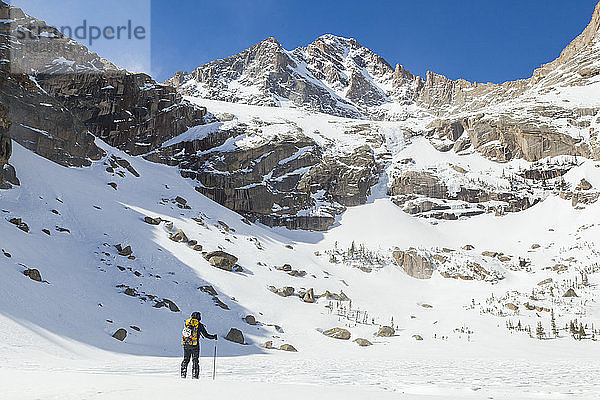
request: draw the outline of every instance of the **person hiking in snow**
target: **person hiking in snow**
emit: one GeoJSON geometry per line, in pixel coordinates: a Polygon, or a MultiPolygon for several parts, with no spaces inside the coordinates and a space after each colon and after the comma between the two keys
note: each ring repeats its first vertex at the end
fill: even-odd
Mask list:
{"type": "Polygon", "coordinates": [[[184,328],[182,332],[182,343],[184,351],[184,358],[181,367],[181,377],[186,379],[189,360],[192,359],[192,379],[199,379],[199,373],[200,337],[211,339],[217,339],[217,334],[212,335],[207,332],[205,326],[200,322],[201,318],[200,312],[193,312],[190,318],[186,320],[184,328]]]}

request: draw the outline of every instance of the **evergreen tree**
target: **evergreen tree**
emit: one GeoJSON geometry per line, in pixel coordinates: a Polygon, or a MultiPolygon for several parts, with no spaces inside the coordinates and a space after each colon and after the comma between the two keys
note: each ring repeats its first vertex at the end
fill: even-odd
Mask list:
{"type": "Polygon", "coordinates": [[[583,324],[580,324],[577,334],[578,334],[578,339],[581,340],[586,337],[586,332],[585,332],[583,324]]]}
{"type": "Polygon", "coordinates": [[[545,334],[544,329],[540,320],[538,322],[536,330],[536,335],[540,340],[544,338],[545,334]]]}
{"type": "Polygon", "coordinates": [[[555,338],[558,337],[558,330],[556,324],[554,311],[552,308],[551,313],[551,327],[552,333],[555,338]]]}
{"type": "Polygon", "coordinates": [[[569,331],[574,337],[576,333],[576,332],[574,323],[572,322],[574,321],[570,321],[569,326],[569,331]]]}

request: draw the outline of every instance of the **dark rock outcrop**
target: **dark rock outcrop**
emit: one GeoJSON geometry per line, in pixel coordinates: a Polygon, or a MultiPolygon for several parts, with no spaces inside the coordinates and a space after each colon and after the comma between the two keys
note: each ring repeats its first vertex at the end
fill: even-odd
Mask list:
{"type": "Polygon", "coordinates": [[[172,301],[168,299],[163,299],[158,301],[157,301],[155,305],[152,307],[156,308],[160,308],[165,307],[169,308],[170,311],[175,312],[180,312],[180,310],[178,306],[172,301]]]}
{"type": "Polygon", "coordinates": [[[159,225],[161,221],[161,219],[159,218],[153,218],[151,217],[148,216],[144,217],[144,222],[151,225],[159,225]]]}
{"type": "Polygon", "coordinates": [[[102,73],[88,74],[65,74],[37,75],[38,82],[44,90],[77,116],[89,131],[109,144],[133,155],[145,154],[153,150],[169,139],[183,132],[192,126],[202,124],[206,110],[187,103],[173,88],[158,84],[147,75],[110,71],[102,73]]]}
{"type": "Polygon", "coordinates": [[[10,136],[10,130],[11,124],[7,109],[0,104],[0,189],[8,189],[15,185],[19,185],[20,183],[16,176],[16,172],[13,166],[8,163],[12,153],[12,142],[10,136]]]}
{"type": "Polygon", "coordinates": [[[11,137],[21,145],[52,161],[68,166],[90,166],[90,160],[97,160],[104,154],[94,143],[94,134],[112,145],[136,155],[149,152],[166,140],[183,132],[192,126],[202,124],[206,110],[188,103],[172,88],[158,84],[145,74],[130,73],[114,65],[41,21],[25,14],[21,9],[0,3],[0,34],[5,45],[0,48],[0,57],[3,61],[0,68],[0,102],[8,107],[12,123],[10,130],[11,137]],[[27,35],[18,35],[25,29],[29,30],[27,35]]]}
{"type": "Polygon", "coordinates": [[[536,204],[540,199],[536,198],[532,201],[528,188],[525,184],[510,191],[485,187],[479,187],[474,183],[468,187],[463,186],[457,191],[451,192],[445,182],[432,171],[406,170],[396,173],[388,191],[393,201],[409,214],[430,217],[440,219],[457,219],[464,216],[468,217],[489,212],[499,214],[522,211],[536,204]],[[453,207],[447,201],[451,201],[464,207],[453,207]]]}
{"type": "Polygon", "coordinates": [[[335,215],[343,211],[344,207],[357,205],[365,202],[372,186],[377,182],[381,166],[376,160],[372,150],[367,146],[360,146],[347,155],[336,157],[326,156],[321,148],[311,139],[301,134],[294,137],[283,136],[247,149],[237,148],[224,151],[209,151],[229,138],[242,136],[251,132],[251,127],[241,124],[226,130],[217,128],[213,133],[198,139],[174,144],[158,150],[146,156],[149,160],[179,166],[183,177],[198,180],[196,191],[252,220],[271,226],[285,226],[292,229],[325,230],[334,223],[335,215]],[[318,214],[305,214],[319,202],[327,204],[318,214]]]}
{"type": "Polygon", "coordinates": [[[504,117],[495,119],[483,118],[479,115],[471,118],[456,120],[439,120],[430,125],[429,137],[433,139],[435,144],[435,139],[439,140],[448,139],[455,144],[451,147],[439,149],[446,151],[461,145],[457,141],[465,131],[468,135],[469,141],[476,149],[488,158],[501,162],[505,162],[517,158],[522,158],[528,161],[537,161],[546,157],[554,157],[559,155],[586,156],[591,155],[588,146],[580,141],[561,133],[550,127],[542,124],[532,124],[525,121],[511,119],[504,117]]]}
{"type": "Polygon", "coordinates": [[[129,245],[123,248],[121,244],[118,244],[114,246],[117,250],[119,255],[122,256],[127,257],[132,255],[133,253],[131,246],[129,245]]]}
{"type": "Polygon", "coordinates": [[[10,223],[14,225],[19,229],[27,233],[28,233],[30,229],[27,223],[26,223],[20,218],[11,218],[9,221],[10,223]]]}

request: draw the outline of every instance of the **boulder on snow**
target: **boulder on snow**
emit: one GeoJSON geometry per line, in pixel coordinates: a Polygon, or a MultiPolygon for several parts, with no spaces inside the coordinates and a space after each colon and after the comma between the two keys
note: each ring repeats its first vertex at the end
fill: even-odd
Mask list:
{"type": "Polygon", "coordinates": [[[130,245],[129,247],[129,245],[124,248],[123,248],[121,244],[114,245],[118,252],[119,255],[127,257],[132,255],[133,252],[130,245]]]}
{"type": "Polygon", "coordinates": [[[112,337],[120,341],[122,341],[126,338],[127,334],[127,332],[124,328],[120,328],[115,332],[113,333],[112,337]]]}
{"type": "Polygon", "coordinates": [[[263,345],[262,347],[266,349],[272,349],[273,342],[271,341],[266,341],[263,345]]]}
{"type": "Polygon", "coordinates": [[[293,346],[290,344],[282,344],[279,349],[284,351],[293,352],[297,352],[297,351],[294,346],[293,346]]]}
{"type": "Polygon", "coordinates": [[[293,277],[303,277],[307,275],[306,271],[303,271],[293,270],[289,272],[288,271],[288,275],[292,276],[293,277]]]}
{"type": "Polygon", "coordinates": [[[225,339],[232,342],[240,344],[245,344],[245,340],[243,334],[240,330],[232,327],[226,336],[225,339]]]}
{"type": "Polygon", "coordinates": [[[160,308],[165,307],[169,308],[170,311],[175,312],[179,312],[180,310],[178,306],[172,301],[168,299],[163,299],[158,301],[157,301],[155,305],[152,307],[156,308],[160,308]]]}
{"type": "Polygon", "coordinates": [[[345,295],[343,291],[340,291],[340,294],[332,293],[331,292],[327,290],[326,292],[317,297],[324,297],[328,300],[341,301],[348,301],[351,299],[346,295],[345,295]]]}
{"type": "Polygon", "coordinates": [[[389,326],[382,326],[378,331],[376,334],[376,336],[381,337],[391,337],[395,335],[395,329],[389,326]]]}
{"type": "Polygon", "coordinates": [[[506,307],[513,311],[514,311],[518,310],[518,306],[512,303],[509,303],[505,304],[506,307]]]}
{"type": "Polygon", "coordinates": [[[24,222],[23,222],[21,218],[13,218],[9,220],[10,223],[14,225],[19,229],[27,233],[28,231],[29,233],[29,226],[24,222]]]}
{"type": "Polygon", "coordinates": [[[348,330],[341,328],[336,327],[325,331],[324,330],[323,335],[333,338],[337,339],[346,340],[350,339],[351,335],[351,334],[348,330]]]}
{"type": "Polygon", "coordinates": [[[585,179],[581,179],[581,180],[578,186],[577,185],[577,190],[589,190],[592,188],[592,184],[588,181],[585,179]]]}
{"type": "Polygon", "coordinates": [[[497,257],[499,253],[494,251],[483,251],[481,254],[483,255],[481,256],[493,258],[497,257]]]}
{"type": "Polygon", "coordinates": [[[154,218],[147,216],[144,218],[144,222],[151,225],[159,225],[161,221],[161,219],[159,218],[154,218]]]}
{"type": "Polygon", "coordinates": [[[295,290],[293,287],[286,286],[276,292],[279,296],[286,297],[292,296],[294,294],[295,290]]]}
{"type": "Polygon", "coordinates": [[[418,279],[430,279],[437,265],[429,254],[421,254],[415,249],[411,248],[406,251],[397,250],[393,251],[392,255],[398,265],[402,267],[407,274],[412,277],[418,279]]]}
{"type": "Polygon", "coordinates": [[[353,342],[357,343],[359,346],[364,347],[371,346],[372,344],[369,340],[362,338],[358,338],[353,341],[353,342]]]}
{"type": "Polygon", "coordinates": [[[228,271],[232,271],[234,267],[238,260],[238,258],[230,254],[223,251],[215,251],[208,253],[204,256],[207,261],[214,267],[228,271]]]}
{"type": "Polygon", "coordinates": [[[218,294],[215,289],[211,286],[210,285],[206,285],[198,288],[199,290],[212,296],[217,296],[218,294]]]}
{"type": "Polygon", "coordinates": [[[230,228],[225,222],[219,220],[218,223],[222,229],[226,232],[232,231],[235,232],[235,230],[230,228]]]}
{"type": "Polygon", "coordinates": [[[314,290],[315,289],[311,288],[304,294],[303,299],[303,301],[307,303],[314,303],[315,301],[314,294],[314,290]]]}
{"type": "Polygon", "coordinates": [[[277,267],[277,270],[281,271],[288,272],[292,271],[292,268],[290,264],[284,264],[283,266],[279,267],[277,267]]]}
{"type": "Polygon", "coordinates": [[[203,248],[202,245],[198,244],[196,244],[190,247],[195,251],[201,252],[203,248]]]}
{"type": "Polygon", "coordinates": [[[424,340],[423,339],[421,335],[416,334],[412,336],[415,340],[420,341],[424,340]]]}
{"type": "Polygon", "coordinates": [[[24,275],[29,277],[31,279],[38,282],[42,282],[41,274],[40,274],[39,270],[35,269],[26,269],[23,273],[24,275]]]}
{"type": "Polygon", "coordinates": [[[169,236],[169,239],[176,242],[180,242],[187,243],[188,241],[188,239],[183,230],[179,229],[179,230],[169,236]]]}
{"type": "Polygon", "coordinates": [[[573,288],[569,288],[565,293],[563,296],[564,297],[578,297],[578,296],[574,290],[573,288]]]}
{"type": "Polygon", "coordinates": [[[187,205],[187,200],[185,198],[178,196],[175,199],[175,201],[179,204],[183,206],[187,205]]]}
{"type": "Polygon", "coordinates": [[[257,323],[256,318],[252,315],[247,315],[244,319],[246,323],[248,323],[250,325],[257,325],[257,323]]]}
{"type": "Polygon", "coordinates": [[[541,286],[554,282],[552,278],[548,278],[546,279],[545,279],[541,281],[536,285],[541,286]]]}

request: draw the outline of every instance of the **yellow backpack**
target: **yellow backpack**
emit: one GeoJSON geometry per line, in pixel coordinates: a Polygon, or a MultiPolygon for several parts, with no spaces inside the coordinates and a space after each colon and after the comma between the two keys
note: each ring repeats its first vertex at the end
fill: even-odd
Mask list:
{"type": "Polygon", "coordinates": [[[194,318],[190,318],[186,320],[185,325],[182,331],[182,337],[181,341],[182,345],[186,345],[197,346],[198,344],[198,331],[199,321],[194,318]]]}

